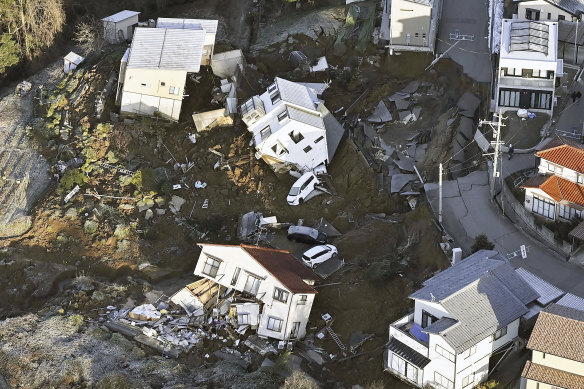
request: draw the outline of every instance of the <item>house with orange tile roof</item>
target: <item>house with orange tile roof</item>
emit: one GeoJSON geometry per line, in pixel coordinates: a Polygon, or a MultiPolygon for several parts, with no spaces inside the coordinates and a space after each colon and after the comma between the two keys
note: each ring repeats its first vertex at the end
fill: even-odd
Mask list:
{"type": "Polygon", "coordinates": [[[538,170],[538,175],[532,177],[524,183],[522,187],[525,191],[524,207],[531,212],[552,220],[569,221],[577,217],[582,219],[584,208],[584,146],[558,137],[548,143],[548,147],[534,154],[539,159],[538,170]]]}
{"type": "Polygon", "coordinates": [[[527,345],[528,349],[532,350],[532,358],[526,362],[521,375],[521,389],[546,389],[550,388],[579,389],[584,389],[584,312],[573,308],[552,304],[540,313],[527,345]]]}
{"type": "Polygon", "coordinates": [[[306,335],[306,326],[317,291],[313,287],[318,276],[299,261],[288,251],[271,249],[247,245],[198,244],[202,250],[193,274],[211,282],[211,287],[218,287],[217,302],[215,309],[217,316],[228,316],[237,329],[249,326],[257,331],[258,336],[283,340],[302,338],[306,335]]]}

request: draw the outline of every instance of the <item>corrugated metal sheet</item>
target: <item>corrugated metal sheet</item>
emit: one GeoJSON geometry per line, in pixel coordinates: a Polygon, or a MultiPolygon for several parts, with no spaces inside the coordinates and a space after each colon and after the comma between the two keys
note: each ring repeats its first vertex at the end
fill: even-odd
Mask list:
{"type": "Polygon", "coordinates": [[[102,21],[112,22],[116,23],[140,14],[140,12],[127,10],[123,10],[115,14],[102,19],[102,21]]]}
{"type": "Polygon", "coordinates": [[[298,121],[303,123],[317,128],[323,129],[325,128],[323,120],[318,114],[312,114],[295,108],[288,106],[288,114],[290,119],[298,121]]]}
{"type": "Polygon", "coordinates": [[[136,28],[135,30],[128,62],[128,68],[139,68],[150,69],[155,68],[166,69],[185,70],[189,72],[198,72],[200,68],[205,35],[205,31],[201,30],[151,29],[153,28],[136,28]]]}
{"type": "Polygon", "coordinates": [[[202,19],[192,19],[170,18],[158,18],[157,20],[156,27],[159,28],[182,29],[199,30],[203,29],[210,34],[216,34],[218,24],[218,20],[202,19]]]}
{"type": "Polygon", "coordinates": [[[538,277],[523,268],[519,268],[514,271],[537,292],[541,296],[537,300],[538,303],[545,306],[558,298],[564,294],[564,292],[558,288],[538,277]]]}
{"type": "Polygon", "coordinates": [[[316,110],[318,99],[307,87],[281,78],[276,77],[275,81],[280,94],[281,100],[307,109],[316,110]]]}
{"type": "Polygon", "coordinates": [[[556,304],[584,311],[584,299],[580,297],[570,293],[565,294],[561,299],[556,302],[556,304]]]}
{"type": "Polygon", "coordinates": [[[408,346],[404,344],[395,338],[391,338],[387,346],[388,350],[409,362],[415,366],[422,369],[431,362],[431,360],[408,346]]]}

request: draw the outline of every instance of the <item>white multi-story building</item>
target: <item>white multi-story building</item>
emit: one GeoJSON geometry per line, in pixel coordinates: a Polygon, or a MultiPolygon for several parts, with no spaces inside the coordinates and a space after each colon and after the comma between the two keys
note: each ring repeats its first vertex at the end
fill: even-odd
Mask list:
{"type": "Polygon", "coordinates": [[[117,100],[121,105],[121,113],[145,115],[159,115],[165,118],[179,120],[187,74],[199,72],[201,66],[210,64],[217,26],[217,20],[183,19],[166,19],[160,18],[157,28],[136,28],[131,46],[126,52],[122,59],[120,69],[117,100]]]}
{"type": "Polygon", "coordinates": [[[309,84],[297,83],[276,77],[274,83],[260,96],[253,96],[241,105],[241,111],[242,119],[252,134],[257,158],[262,159],[276,171],[286,171],[292,169],[307,171],[319,166],[330,162],[344,133],[344,129],[327,109],[318,97],[321,92],[317,87],[322,88],[323,84],[309,84]]]}
{"type": "Polygon", "coordinates": [[[508,110],[527,109],[531,111],[542,112],[552,115],[555,101],[555,94],[556,78],[563,76],[563,60],[557,58],[558,26],[557,22],[541,22],[511,19],[503,19],[502,24],[499,63],[495,98],[496,110],[504,112],[508,110]]]}
{"type": "Polygon", "coordinates": [[[517,17],[520,19],[525,19],[539,21],[539,20],[558,21],[565,20],[570,21],[583,20],[584,10],[584,3],[580,0],[519,0],[517,3],[517,17]]]}
{"type": "Polygon", "coordinates": [[[442,0],[392,0],[389,21],[390,39],[389,46],[390,50],[401,51],[417,51],[434,52],[436,36],[439,22],[442,4],[442,0]]]}
{"type": "Polygon", "coordinates": [[[256,328],[258,336],[286,340],[305,337],[307,323],[316,292],[312,286],[318,278],[312,271],[302,264],[287,251],[244,245],[230,245],[198,244],[202,251],[193,274],[212,281],[225,288],[247,297],[243,302],[231,304],[231,314],[236,317],[238,325],[251,325],[256,328]]]}
{"type": "Polygon", "coordinates": [[[538,175],[532,177],[521,186],[525,191],[524,207],[529,211],[552,220],[562,219],[568,222],[576,217],[582,218],[584,210],[584,150],[581,144],[558,137],[547,144],[545,149],[541,150],[534,155],[539,158],[538,175]]]}
{"type": "Polygon", "coordinates": [[[507,346],[517,338],[520,318],[529,311],[526,305],[534,302],[540,295],[524,281],[505,260],[494,251],[481,250],[424,282],[422,288],[410,295],[415,305],[413,312],[389,325],[390,341],[384,355],[385,370],[420,388],[428,384],[437,388],[454,389],[471,388],[487,378],[490,356],[507,346]]]}
{"type": "Polygon", "coordinates": [[[553,304],[540,313],[527,345],[527,348],[532,350],[531,360],[527,361],[521,376],[521,389],[579,389],[584,388],[584,311],[559,305],[553,304]]]}

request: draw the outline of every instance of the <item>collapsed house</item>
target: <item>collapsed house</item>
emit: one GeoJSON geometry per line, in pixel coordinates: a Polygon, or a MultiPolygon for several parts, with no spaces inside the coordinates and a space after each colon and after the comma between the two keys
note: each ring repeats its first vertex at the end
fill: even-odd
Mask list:
{"type": "Polygon", "coordinates": [[[147,28],[139,27],[135,29],[131,47],[125,53],[121,61],[119,77],[118,94],[116,100],[121,106],[120,113],[159,116],[173,120],[179,119],[186,81],[187,73],[198,73],[201,66],[209,65],[213,54],[214,44],[218,21],[214,20],[158,18],[157,28],[147,28]]]}
{"type": "Polygon", "coordinates": [[[306,333],[306,327],[316,292],[312,286],[318,278],[313,272],[298,261],[287,251],[243,245],[198,244],[202,250],[194,274],[203,278],[187,286],[171,297],[172,302],[183,307],[189,316],[200,318],[201,322],[214,318],[218,320],[226,319],[239,333],[243,333],[249,328],[257,331],[258,336],[283,340],[303,338],[306,333]]]}
{"type": "Polygon", "coordinates": [[[297,83],[276,77],[274,83],[267,88],[266,92],[259,96],[253,96],[241,105],[241,111],[242,119],[252,134],[257,158],[262,159],[274,170],[278,172],[285,172],[293,169],[305,172],[311,170],[320,165],[327,165],[331,161],[344,133],[344,129],[324,105],[318,97],[325,88],[326,84],[313,84],[297,83]]]}

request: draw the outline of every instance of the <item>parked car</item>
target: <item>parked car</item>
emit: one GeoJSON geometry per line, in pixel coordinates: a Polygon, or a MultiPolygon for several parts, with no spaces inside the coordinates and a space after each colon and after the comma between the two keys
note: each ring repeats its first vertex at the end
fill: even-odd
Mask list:
{"type": "Polygon", "coordinates": [[[327,240],[327,235],[313,228],[304,226],[290,226],[288,230],[288,238],[295,241],[313,244],[326,244],[327,240]]]}
{"type": "Polygon", "coordinates": [[[287,201],[289,205],[298,205],[303,203],[305,199],[314,189],[316,184],[318,184],[318,180],[314,173],[310,172],[305,173],[293,184],[287,197],[287,201]]]}
{"type": "Polygon", "coordinates": [[[316,246],[308,250],[303,254],[302,258],[306,265],[312,268],[316,268],[320,264],[334,257],[338,254],[338,250],[335,246],[328,244],[316,246]]]}

